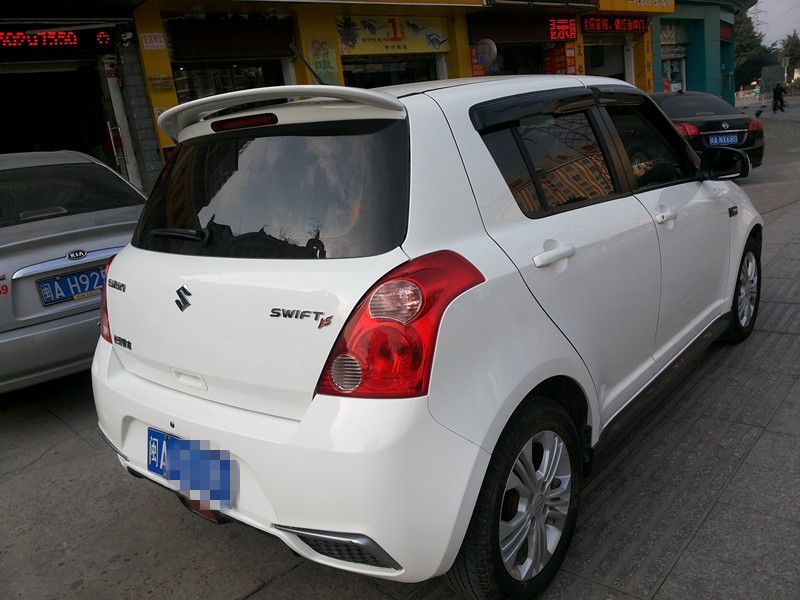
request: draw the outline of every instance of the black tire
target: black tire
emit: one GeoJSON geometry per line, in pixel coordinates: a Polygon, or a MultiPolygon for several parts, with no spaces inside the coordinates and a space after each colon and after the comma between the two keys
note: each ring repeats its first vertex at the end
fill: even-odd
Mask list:
{"type": "Polygon", "coordinates": [[[533,398],[515,412],[496,445],[462,546],[446,579],[455,592],[474,600],[520,600],[533,598],[551,582],[561,565],[575,529],[582,476],[581,447],[574,423],[563,409],[556,403],[544,398],[533,398]],[[509,543],[514,549],[501,554],[501,527],[507,533],[506,542],[513,538],[518,543],[509,543]],[[540,478],[542,467],[551,466],[549,474],[540,478]],[[527,481],[531,486],[525,486],[526,475],[536,471],[527,481]],[[517,490],[533,491],[529,494],[517,490]]]}
{"type": "Polygon", "coordinates": [[[745,246],[737,275],[737,281],[732,302],[729,328],[725,339],[734,343],[739,343],[748,337],[753,330],[758,313],[761,285],[761,264],[760,259],[761,247],[757,240],[750,238],[745,246]]]}

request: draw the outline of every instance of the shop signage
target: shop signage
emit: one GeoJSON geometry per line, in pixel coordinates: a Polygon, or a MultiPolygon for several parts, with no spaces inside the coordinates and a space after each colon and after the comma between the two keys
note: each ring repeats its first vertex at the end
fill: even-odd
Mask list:
{"type": "Polygon", "coordinates": [[[554,41],[572,41],[577,39],[577,24],[575,18],[552,18],[548,20],[549,40],[554,41]]]}
{"type": "Polygon", "coordinates": [[[341,55],[370,55],[416,53],[446,52],[450,50],[447,31],[447,18],[431,17],[389,16],[365,16],[343,15],[336,18],[336,25],[339,37],[341,55]]]}
{"type": "Polygon", "coordinates": [[[54,52],[58,54],[68,54],[84,51],[110,51],[114,49],[113,34],[113,29],[79,29],[73,30],[58,28],[60,29],[28,31],[17,29],[11,29],[0,30],[0,55],[23,53],[27,55],[34,55],[38,53],[53,55],[54,52]]]}
{"type": "Polygon", "coordinates": [[[333,38],[315,38],[307,40],[307,44],[311,66],[324,83],[330,85],[339,85],[339,73],[335,50],[335,42],[333,38]]]}
{"type": "Polygon", "coordinates": [[[722,22],[720,24],[720,40],[730,42],[733,38],[733,28],[731,24],[722,22]]]}
{"type": "Polygon", "coordinates": [[[643,33],[647,32],[647,17],[609,16],[596,17],[591,17],[582,17],[582,29],[584,33],[643,33]]]}
{"type": "Polygon", "coordinates": [[[574,42],[565,42],[567,43],[554,45],[554,47],[545,50],[544,57],[544,72],[551,74],[564,74],[573,75],[577,74],[576,45],[574,42]]]}
{"type": "Polygon", "coordinates": [[[496,61],[498,55],[496,43],[490,39],[483,39],[478,42],[475,47],[475,62],[483,67],[489,66],[496,61]]]}
{"type": "Polygon", "coordinates": [[[637,7],[648,8],[674,8],[675,4],[675,0],[628,0],[628,5],[636,5],[637,7]]]}

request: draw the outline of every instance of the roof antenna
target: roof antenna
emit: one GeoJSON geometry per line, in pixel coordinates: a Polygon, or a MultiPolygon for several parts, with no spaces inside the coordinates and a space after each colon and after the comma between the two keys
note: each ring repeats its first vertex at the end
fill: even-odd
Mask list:
{"type": "Polygon", "coordinates": [[[294,44],[290,41],[289,46],[290,48],[297,58],[299,58],[308,70],[316,82],[321,85],[327,85],[318,74],[314,70],[301,54],[294,44]]]}

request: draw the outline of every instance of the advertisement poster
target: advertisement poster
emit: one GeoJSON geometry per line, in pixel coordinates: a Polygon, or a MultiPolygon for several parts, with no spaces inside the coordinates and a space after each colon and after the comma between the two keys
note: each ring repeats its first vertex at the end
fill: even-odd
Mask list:
{"type": "Polygon", "coordinates": [[[332,85],[339,85],[339,74],[335,50],[335,41],[331,38],[318,38],[307,40],[310,61],[309,62],[314,71],[318,74],[325,84],[332,85]]]}
{"type": "Polygon", "coordinates": [[[445,18],[431,18],[390,16],[363,16],[343,15],[335,19],[340,43],[340,51],[343,56],[416,53],[446,52],[450,50],[447,34],[447,22],[445,18]]]}

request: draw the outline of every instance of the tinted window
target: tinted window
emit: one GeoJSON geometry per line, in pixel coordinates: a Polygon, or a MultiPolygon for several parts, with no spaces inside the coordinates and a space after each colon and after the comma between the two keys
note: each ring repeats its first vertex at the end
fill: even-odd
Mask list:
{"type": "Polygon", "coordinates": [[[144,203],[144,197],[113,172],[101,166],[92,164],[69,164],[41,166],[0,171],[0,227],[8,226],[51,218],[135,205],[144,203]]]}
{"type": "Polygon", "coordinates": [[[629,159],[639,187],[648,187],[661,185],[693,177],[696,171],[689,161],[682,142],[674,128],[657,110],[650,102],[637,105],[620,105],[607,107],[608,114],[617,130],[629,159]]]}
{"type": "Polygon", "coordinates": [[[740,112],[723,100],[712,95],[700,94],[680,94],[680,95],[660,97],[659,104],[666,114],[673,120],[687,118],[720,115],[734,115],[740,112]]]}
{"type": "Polygon", "coordinates": [[[144,249],[181,254],[251,258],[333,258],[367,256],[386,252],[402,243],[406,228],[409,181],[409,147],[406,121],[349,122],[269,128],[269,135],[252,136],[214,136],[180,146],[153,192],[134,235],[133,244],[144,249]]]}
{"type": "Polygon", "coordinates": [[[604,155],[586,114],[582,112],[563,115],[537,115],[525,118],[500,130],[484,134],[483,138],[502,173],[520,209],[528,216],[562,207],[567,204],[601,198],[612,194],[615,190],[604,155]]]}

